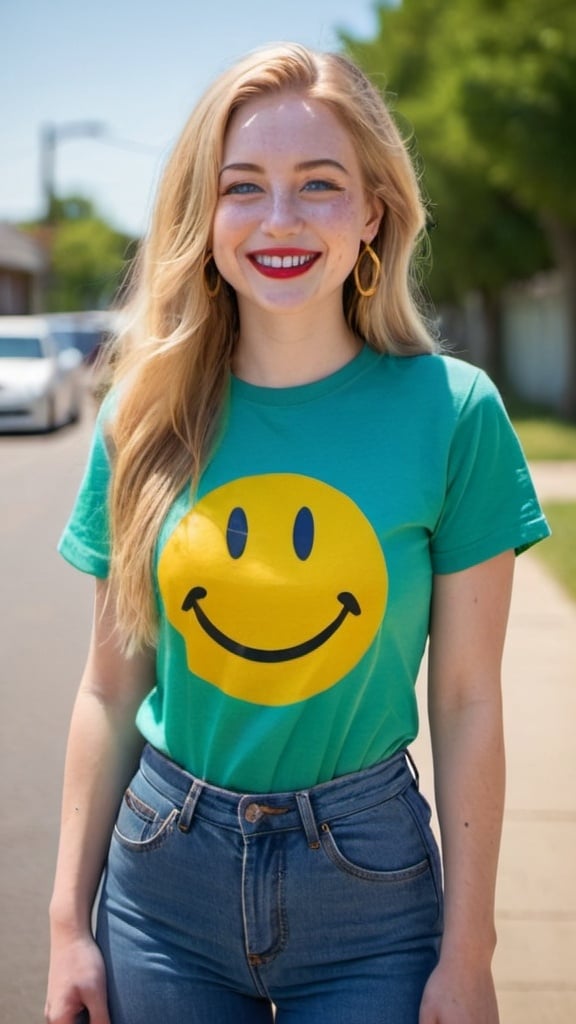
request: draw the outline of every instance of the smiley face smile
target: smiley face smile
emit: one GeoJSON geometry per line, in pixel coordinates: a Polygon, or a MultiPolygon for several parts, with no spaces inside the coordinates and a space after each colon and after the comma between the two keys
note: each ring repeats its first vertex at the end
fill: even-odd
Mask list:
{"type": "Polygon", "coordinates": [[[324,629],[313,637],[299,644],[283,649],[260,649],[241,644],[227,636],[215,626],[201,608],[199,602],[208,595],[205,588],[198,586],[191,589],[182,604],[182,611],[193,610],[200,626],[208,636],[226,650],[233,654],[251,661],[272,664],[297,659],[316,650],[334,635],[349,614],[357,616],[361,615],[361,609],[355,597],[350,592],[342,592],[336,596],[342,606],[341,610],[334,620],[324,629]]]}

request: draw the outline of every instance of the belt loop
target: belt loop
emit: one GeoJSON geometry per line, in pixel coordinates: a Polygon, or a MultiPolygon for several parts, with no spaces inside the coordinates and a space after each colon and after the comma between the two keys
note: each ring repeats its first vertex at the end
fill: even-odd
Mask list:
{"type": "Polygon", "coordinates": [[[320,849],[320,839],[313,810],[308,792],[295,793],[297,803],[308,844],[310,849],[320,849]]]}
{"type": "Polygon", "coordinates": [[[187,795],[181,811],[178,827],[182,832],[188,832],[191,826],[192,821],[197,803],[203,788],[202,783],[195,779],[187,795]]]}
{"type": "Polygon", "coordinates": [[[404,751],[405,756],[410,766],[416,785],[416,787],[419,791],[420,785],[420,777],[419,772],[414,760],[411,755],[407,748],[404,751]]]}

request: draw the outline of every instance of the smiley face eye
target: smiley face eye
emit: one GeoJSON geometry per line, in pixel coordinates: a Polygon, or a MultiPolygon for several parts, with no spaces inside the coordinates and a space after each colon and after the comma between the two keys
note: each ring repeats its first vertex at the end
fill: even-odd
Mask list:
{"type": "Polygon", "coordinates": [[[235,507],[231,512],[228,521],[226,533],[226,541],[229,552],[233,559],[237,559],[241,557],[244,552],[247,543],[248,527],[247,519],[245,511],[240,507],[235,507]]]}
{"type": "Polygon", "coordinates": [[[303,561],[307,559],[311,553],[314,541],[314,520],[311,510],[307,507],[302,507],[297,514],[295,519],[293,531],[293,543],[294,549],[298,558],[303,561]]]}

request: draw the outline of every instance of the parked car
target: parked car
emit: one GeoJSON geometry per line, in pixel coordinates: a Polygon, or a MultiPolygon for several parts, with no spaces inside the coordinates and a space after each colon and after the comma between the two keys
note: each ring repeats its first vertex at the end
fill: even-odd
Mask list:
{"type": "Polygon", "coordinates": [[[79,419],[81,412],[84,385],[82,365],[83,355],[77,348],[65,346],[56,339],[46,318],[37,316],[2,316],[0,320],[0,431],[48,431],[79,419]]]}
{"type": "Polygon", "coordinates": [[[108,311],[51,314],[46,316],[51,330],[62,347],[74,347],[80,350],[87,365],[94,365],[101,349],[108,339],[114,327],[114,314],[108,311]]]}

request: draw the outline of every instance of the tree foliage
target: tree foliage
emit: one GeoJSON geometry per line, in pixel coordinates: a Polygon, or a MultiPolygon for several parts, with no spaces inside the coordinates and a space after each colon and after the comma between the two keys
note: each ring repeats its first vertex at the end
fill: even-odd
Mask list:
{"type": "Polygon", "coordinates": [[[432,239],[434,263],[429,283],[435,300],[452,300],[476,288],[493,302],[507,281],[524,278],[556,261],[564,276],[570,316],[572,364],[566,399],[566,410],[576,416],[576,135],[573,128],[576,105],[576,4],[569,0],[405,0],[401,4],[383,3],[378,8],[378,32],[373,40],[362,41],[343,35],[342,42],[378,85],[385,88],[402,126],[411,128],[423,168],[423,182],[438,229],[432,239]]]}
{"type": "MultiPolygon", "coordinates": [[[[460,97],[462,65],[467,65],[462,34],[455,42],[453,36],[461,30],[456,17],[465,14],[467,40],[472,6],[480,6],[473,0],[406,0],[399,6],[382,5],[378,12],[379,33],[372,41],[359,41],[343,35],[345,46],[384,91],[422,169],[423,187],[429,202],[431,218],[437,225],[432,238],[433,262],[429,285],[436,301],[455,300],[473,288],[497,291],[509,280],[526,276],[549,262],[548,249],[537,220],[506,185],[490,176],[487,155],[478,143],[463,112],[460,97]]],[[[484,0],[484,7],[491,7],[490,0],[484,0]]]]}
{"type": "Polygon", "coordinates": [[[483,0],[461,0],[450,6],[451,57],[457,64],[457,99],[460,114],[484,159],[493,183],[506,189],[526,207],[538,214],[550,214],[576,227],[576,190],[573,183],[576,166],[576,134],[573,129],[576,104],[576,5],[570,0],[509,0],[496,4],[483,0]]]}
{"type": "Polygon", "coordinates": [[[101,217],[91,201],[83,196],[72,195],[54,200],[50,225],[27,225],[44,243],[50,254],[50,271],[47,290],[47,306],[50,311],[56,312],[106,308],[118,292],[135,244],[130,237],[118,231],[101,217]]]}
{"type": "Polygon", "coordinates": [[[118,289],[125,264],[128,239],[111,228],[97,217],[62,222],[56,229],[52,251],[52,282],[49,293],[49,305],[54,310],[98,309],[108,306],[118,289]]]}

